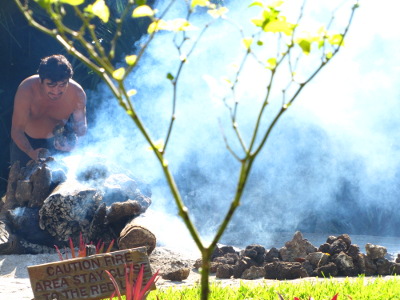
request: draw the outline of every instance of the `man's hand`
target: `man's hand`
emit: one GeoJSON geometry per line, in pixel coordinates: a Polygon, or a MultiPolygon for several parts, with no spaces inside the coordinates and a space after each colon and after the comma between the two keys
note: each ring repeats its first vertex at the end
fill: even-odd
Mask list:
{"type": "Polygon", "coordinates": [[[42,158],[46,158],[50,156],[50,153],[48,149],[44,148],[37,148],[39,149],[32,150],[27,153],[29,156],[31,158],[36,161],[37,161],[42,158]]]}

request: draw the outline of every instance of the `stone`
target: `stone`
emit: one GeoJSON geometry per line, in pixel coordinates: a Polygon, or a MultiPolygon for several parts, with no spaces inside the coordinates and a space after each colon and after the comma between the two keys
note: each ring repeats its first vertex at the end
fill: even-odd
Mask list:
{"type": "Polygon", "coordinates": [[[265,248],[262,246],[257,244],[253,244],[246,247],[243,253],[243,255],[248,257],[254,260],[257,264],[261,265],[264,261],[266,253],[265,248]]]}
{"type": "Polygon", "coordinates": [[[263,267],[251,266],[251,267],[245,270],[244,271],[241,277],[243,279],[249,280],[253,280],[259,278],[264,278],[266,274],[265,268],[263,267]]]}
{"type": "Polygon", "coordinates": [[[172,270],[168,272],[162,274],[161,277],[166,280],[177,281],[182,281],[188,278],[188,277],[190,273],[190,268],[183,267],[185,268],[179,268],[175,270],[172,270]]]}
{"type": "Polygon", "coordinates": [[[329,254],[333,255],[338,254],[341,252],[343,252],[347,251],[347,245],[345,241],[341,239],[336,239],[331,245],[330,243],[329,254]]]}
{"type": "Polygon", "coordinates": [[[275,261],[279,261],[279,250],[277,248],[273,247],[266,252],[265,256],[264,261],[268,263],[271,262],[275,261]]]}
{"type": "Polygon", "coordinates": [[[264,268],[266,273],[265,278],[268,279],[275,279],[279,280],[292,279],[307,277],[308,275],[307,271],[303,268],[301,263],[297,262],[274,262],[272,263],[267,263],[264,268]]]}
{"type": "Polygon", "coordinates": [[[292,262],[294,262],[296,258],[305,258],[309,253],[316,252],[317,248],[310,243],[307,239],[303,239],[301,232],[297,231],[294,236],[292,240],[285,243],[285,246],[280,249],[279,251],[280,257],[281,257],[283,261],[292,262]]]}
{"type": "Polygon", "coordinates": [[[366,255],[373,260],[381,258],[384,258],[387,253],[387,249],[385,247],[377,245],[374,245],[370,243],[367,243],[365,247],[366,251],[366,255]]]}
{"type": "Polygon", "coordinates": [[[336,257],[334,261],[337,266],[338,270],[338,274],[346,276],[353,276],[357,275],[357,273],[354,266],[353,259],[349,256],[343,252],[340,252],[336,257]]]}
{"type": "Polygon", "coordinates": [[[309,261],[314,269],[319,267],[328,263],[330,256],[328,254],[320,252],[312,252],[314,253],[310,253],[304,258],[309,261]]]}
{"type": "Polygon", "coordinates": [[[233,267],[232,265],[222,264],[220,265],[219,265],[216,271],[216,278],[224,279],[228,279],[232,277],[233,275],[233,267]]]}
{"type": "Polygon", "coordinates": [[[338,270],[336,264],[332,262],[317,268],[314,271],[316,275],[317,276],[326,278],[332,276],[332,277],[337,275],[338,274],[338,270]]]}

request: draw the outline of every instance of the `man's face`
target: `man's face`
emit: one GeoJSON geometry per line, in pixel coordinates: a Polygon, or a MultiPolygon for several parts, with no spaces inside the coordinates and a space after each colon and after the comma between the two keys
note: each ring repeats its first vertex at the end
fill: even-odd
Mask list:
{"type": "Polygon", "coordinates": [[[55,101],[61,98],[66,90],[67,89],[69,80],[67,79],[60,81],[54,82],[48,79],[44,79],[42,83],[44,90],[45,94],[52,100],[55,101]]]}

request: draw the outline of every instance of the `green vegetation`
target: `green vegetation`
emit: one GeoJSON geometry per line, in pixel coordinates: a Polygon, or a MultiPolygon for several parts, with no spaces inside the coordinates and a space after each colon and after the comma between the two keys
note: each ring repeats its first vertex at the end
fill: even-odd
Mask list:
{"type": "MultiPolygon", "coordinates": [[[[379,300],[400,299],[400,278],[396,277],[386,279],[381,277],[375,278],[361,277],[352,279],[347,278],[342,281],[335,279],[322,279],[315,282],[306,280],[296,283],[286,281],[269,284],[262,284],[258,285],[242,283],[239,287],[224,287],[215,283],[211,285],[210,290],[209,299],[218,300],[241,300],[271,299],[279,300],[278,292],[286,300],[291,300],[296,297],[302,300],[309,300],[310,298],[316,300],[330,300],[334,295],[338,294],[337,300],[379,300]]],[[[200,287],[182,288],[182,289],[176,287],[151,292],[146,300],[163,300],[172,299],[176,300],[181,299],[187,300],[198,299],[200,294],[200,287]]]]}

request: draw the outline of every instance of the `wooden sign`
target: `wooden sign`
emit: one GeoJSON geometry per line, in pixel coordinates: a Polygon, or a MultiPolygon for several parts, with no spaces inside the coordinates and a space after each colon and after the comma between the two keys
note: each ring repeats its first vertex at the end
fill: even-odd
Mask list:
{"type": "MultiPolygon", "coordinates": [[[[151,278],[152,274],[147,254],[146,247],[136,248],[72,259],[28,267],[28,271],[35,300],[72,299],[109,299],[115,289],[105,270],[108,270],[114,277],[119,286],[122,295],[126,290],[125,282],[125,265],[129,266],[133,263],[134,275],[136,277],[142,265],[144,265],[144,277],[143,286],[151,278]]],[[[155,290],[155,285],[151,288],[155,290]]]]}

